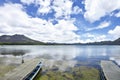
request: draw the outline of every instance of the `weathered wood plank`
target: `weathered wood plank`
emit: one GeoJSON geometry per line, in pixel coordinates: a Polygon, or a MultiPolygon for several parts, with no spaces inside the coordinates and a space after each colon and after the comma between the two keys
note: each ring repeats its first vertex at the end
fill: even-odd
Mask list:
{"type": "Polygon", "coordinates": [[[101,61],[101,66],[105,75],[105,76],[107,80],[120,80],[120,69],[116,64],[111,61],[101,61]]]}
{"type": "Polygon", "coordinates": [[[24,63],[18,67],[11,71],[6,74],[5,75],[3,79],[1,80],[21,80],[35,68],[40,61],[40,59],[33,59],[24,63]]]}

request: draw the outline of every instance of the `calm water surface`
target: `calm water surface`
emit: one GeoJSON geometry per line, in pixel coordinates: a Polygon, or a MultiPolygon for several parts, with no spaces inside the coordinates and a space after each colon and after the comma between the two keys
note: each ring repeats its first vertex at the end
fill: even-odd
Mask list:
{"type": "Polygon", "coordinates": [[[10,57],[13,57],[14,56],[18,58],[22,56],[25,58],[30,58],[39,57],[47,59],[58,60],[74,60],[79,61],[84,60],[82,61],[87,60],[112,60],[116,61],[120,66],[120,46],[104,45],[100,46],[94,45],[88,45],[90,46],[84,45],[44,45],[46,46],[42,45],[3,45],[5,46],[0,46],[0,58],[7,57],[6,59],[10,57]]]}

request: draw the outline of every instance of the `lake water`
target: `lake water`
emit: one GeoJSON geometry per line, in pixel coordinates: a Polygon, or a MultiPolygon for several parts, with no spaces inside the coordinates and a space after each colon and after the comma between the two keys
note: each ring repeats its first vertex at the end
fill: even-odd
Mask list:
{"type": "Polygon", "coordinates": [[[97,61],[98,60],[112,60],[116,61],[120,66],[120,46],[106,45],[96,46],[98,45],[3,45],[5,46],[0,46],[0,58],[6,57],[4,58],[8,59],[7,58],[16,56],[16,58],[20,58],[22,56],[25,58],[32,58],[37,57],[53,60],[69,60],[67,61],[71,60],[78,61],[93,60],[97,61]]]}

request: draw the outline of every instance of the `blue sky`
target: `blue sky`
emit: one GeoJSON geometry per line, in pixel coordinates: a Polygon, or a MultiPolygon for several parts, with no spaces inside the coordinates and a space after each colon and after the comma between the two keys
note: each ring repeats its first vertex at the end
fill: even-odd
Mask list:
{"type": "Polygon", "coordinates": [[[120,0],[115,0],[117,1],[111,0],[0,0],[0,35],[8,35],[19,34],[23,34],[33,39],[45,42],[52,42],[65,43],[69,43],[82,42],[82,43],[98,41],[110,40],[114,40],[120,37],[120,0]]]}

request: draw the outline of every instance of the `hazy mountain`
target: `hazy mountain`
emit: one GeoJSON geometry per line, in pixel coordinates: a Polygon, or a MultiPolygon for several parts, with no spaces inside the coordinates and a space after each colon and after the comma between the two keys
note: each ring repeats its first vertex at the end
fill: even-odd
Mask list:
{"type": "Polygon", "coordinates": [[[4,35],[0,36],[0,43],[2,43],[6,44],[4,43],[9,44],[38,44],[36,43],[40,44],[43,44],[43,42],[38,42],[40,41],[33,40],[23,35],[20,35],[17,34],[13,35],[4,35]]]}
{"type": "Polygon", "coordinates": [[[120,38],[117,39],[113,41],[103,41],[99,42],[87,43],[89,45],[120,45],[120,38]]]}
{"type": "Polygon", "coordinates": [[[117,44],[120,45],[120,38],[119,38],[114,41],[112,42],[117,45],[117,44]]]}
{"type": "Polygon", "coordinates": [[[62,44],[54,43],[45,43],[31,39],[23,35],[20,35],[16,34],[14,35],[4,35],[0,36],[0,44],[9,44],[7,45],[12,44],[14,45],[19,44],[28,44],[29,45],[34,44],[38,44],[38,45],[42,44],[55,45],[120,45],[120,38],[117,39],[113,41],[105,41],[97,42],[82,44],[84,43],[78,43],[70,44],[60,43],[62,44]]]}

